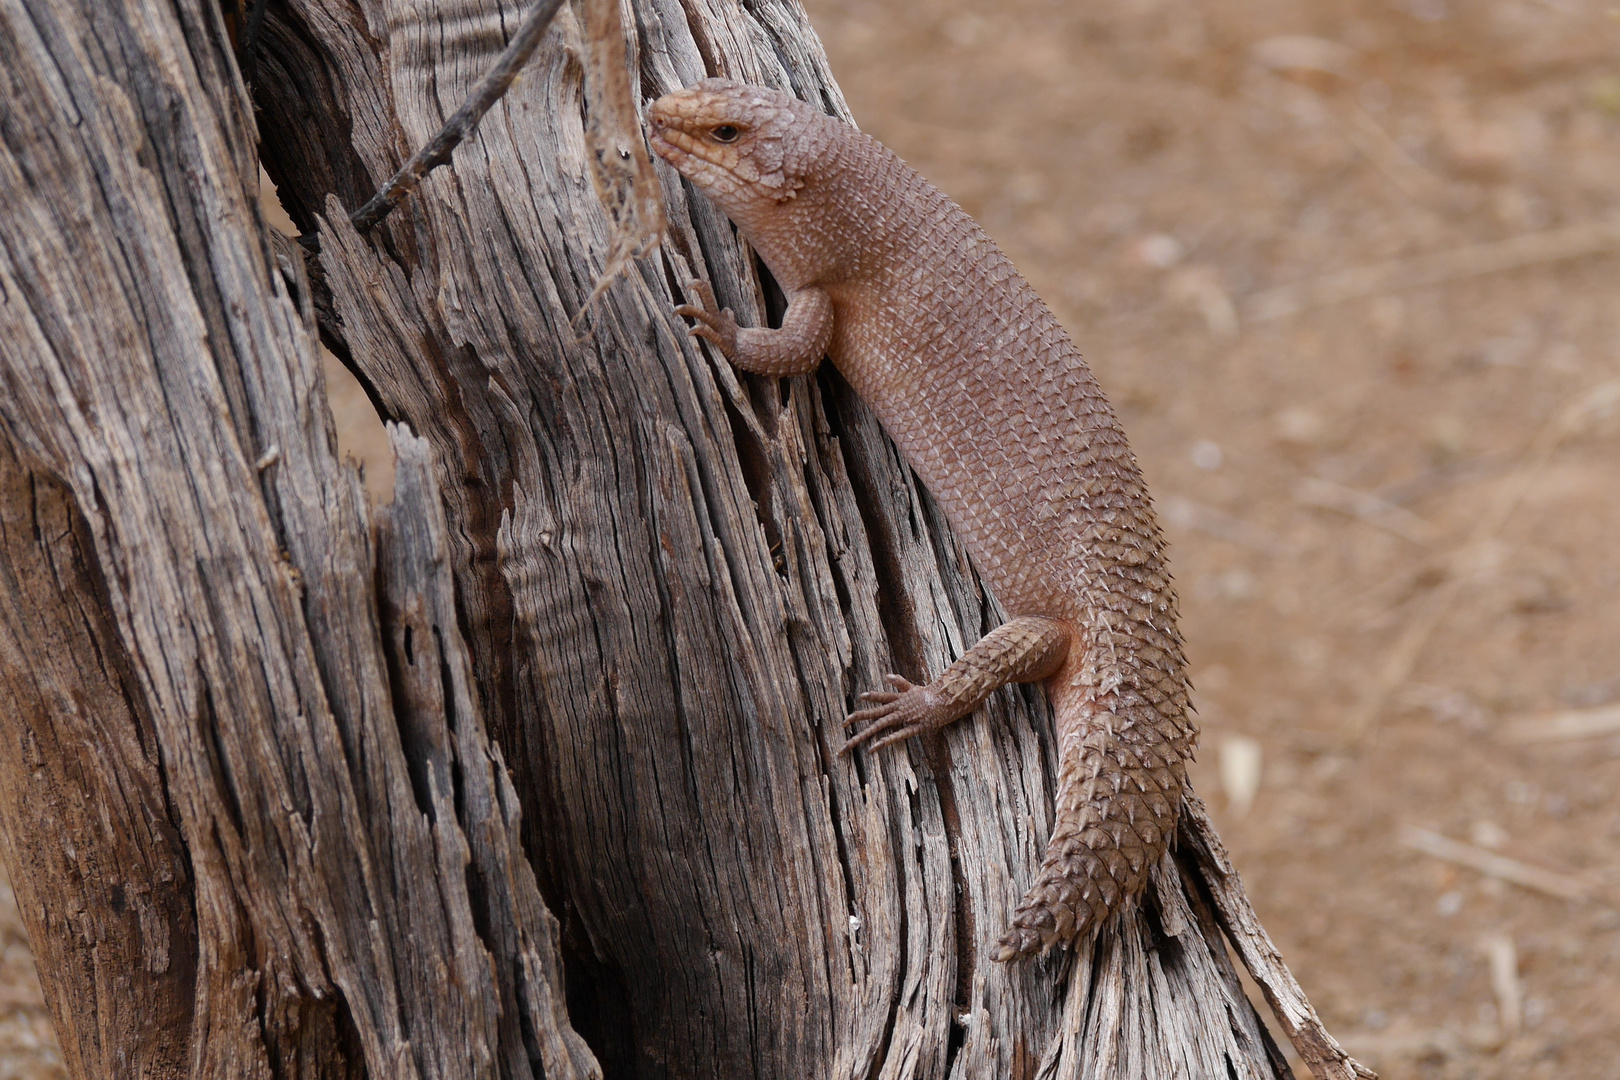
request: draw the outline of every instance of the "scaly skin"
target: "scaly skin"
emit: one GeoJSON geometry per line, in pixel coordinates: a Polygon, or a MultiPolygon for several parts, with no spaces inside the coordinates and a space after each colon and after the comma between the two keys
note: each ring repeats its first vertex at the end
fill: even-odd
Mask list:
{"type": "Polygon", "coordinates": [[[891,691],[868,693],[848,722],[873,721],[843,748],[883,734],[870,750],[956,721],[1009,681],[1044,681],[1055,710],[1060,754],[1055,828],[1035,882],[994,955],[1005,961],[1075,941],[1139,894],[1173,835],[1197,732],[1190,710],[1175,596],[1163,558],[1164,545],[1137,465],[1103,393],[1061,326],[1004,255],[963,210],[873,139],[781,92],[713,78],[659,99],[648,112],[653,148],[732,217],[791,300],[781,329],[740,328],[703,283],[692,283],[698,304],[677,308],[740,369],[781,377],[809,373],[825,353],[870,406],[947,514],[986,582],[1012,617],[926,686],[890,674],[891,691]]]}

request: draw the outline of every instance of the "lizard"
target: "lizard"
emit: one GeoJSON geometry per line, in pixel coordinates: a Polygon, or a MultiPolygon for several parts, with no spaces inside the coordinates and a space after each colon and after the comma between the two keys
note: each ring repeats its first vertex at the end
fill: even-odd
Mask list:
{"type": "Polygon", "coordinates": [[[1197,735],[1165,546],[1138,463],[1097,381],[1057,319],[1004,254],[968,214],[880,142],[784,92],[714,77],[665,95],[647,109],[652,149],[728,215],[790,301],[778,328],[742,327],[704,281],[689,283],[691,303],[674,309],[738,369],[776,378],[809,374],[826,356],[871,409],[940,506],[1008,619],[925,685],[889,673],[887,689],[864,692],[845,726],[865,723],[839,754],[864,744],[868,753],[960,720],[1008,682],[1042,682],[1053,706],[1059,762],[1052,834],[1035,878],[991,957],[1005,962],[1076,943],[1138,897],[1174,835],[1197,735]]]}

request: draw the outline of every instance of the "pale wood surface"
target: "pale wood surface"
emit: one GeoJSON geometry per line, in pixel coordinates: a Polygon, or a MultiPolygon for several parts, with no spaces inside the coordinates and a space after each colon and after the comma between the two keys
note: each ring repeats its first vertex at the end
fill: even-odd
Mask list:
{"type": "Polygon", "coordinates": [[[423,474],[393,507],[387,566],[416,567],[381,602],[359,477],[336,461],[298,249],[272,239],[259,215],[253,127],[216,7],[60,4],[0,7],[0,93],[6,101],[6,139],[0,142],[0,468],[5,504],[2,670],[22,709],[5,710],[6,856],[74,1076],[526,1076],[533,1055],[551,1076],[596,1076],[593,1059],[561,1018],[554,926],[515,851],[517,811],[468,693],[464,650],[429,565],[444,558],[435,485],[423,474]],[[445,683],[442,709],[404,678],[395,697],[392,611],[427,621],[414,655],[445,683]]]}
{"type": "MultiPolygon", "coordinates": [[[[69,568],[0,594],[6,678],[54,678],[6,734],[8,755],[54,721],[126,745],[98,772],[44,782],[131,787],[123,818],[101,832],[194,968],[149,962],[153,915],[126,918],[105,880],[52,862],[55,840],[20,823],[53,803],[7,812],[7,857],[20,887],[93,912],[126,984],[84,973],[88,946],[46,902],[26,907],[58,1021],[82,1054],[75,1076],[103,1076],[92,1053],[144,1053],[153,1076],[592,1076],[631,1077],[1286,1076],[1241,990],[1216,928],[1247,908],[1214,847],[1190,843],[1095,948],[1023,965],[993,965],[987,954],[1034,870],[1051,822],[1052,730],[1038,693],[1006,690],[973,720],[891,754],[834,758],[849,702],[886,672],[934,673],[999,619],[942,519],[867,412],[833,373],[781,384],[739,377],[690,342],[669,308],[682,283],[699,274],[755,321],[775,303],[724,220],[665,173],[672,237],[583,311],[607,252],[607,225],[585,169],[576,23],[565,13],[529,70],[454,159],[367,240],[345,217],[445,120],[499,49],[521,6],[293,1],[272,5],[256,66],[260,150],[300,226],[321,231],[322,257],[307,279],[296,247],[272,242],[256,210],[252,123],[218,21],[206,6],[97,6],[95,19],[62,1],[0,8],[0,58],[20,137],[1,145],[0,269],[0,423],[8,449],[5,566],[69,568]],[[315,319],[402,432],[396,501],[372,538],[357,478],[336,463],[312,338],[315,319]],[[89,1034],[85,1017],[119,1017],[118,993],[175,1024],[89,1034]],[[83,698],[83,719],[62,718],[50,695],[83,698]],[[147,850],[125,853],[119,829],[150,832],[147,850]],[[38,503],[64,524],[29,532],[38,503]],[[93,609],[81,625],[59,611],[68,601],[93,609]]],[[[642,0],[628,8],[644,99],[715,72],[786,86],[844,112],[819,47],[794,4],[642,0]]]]}

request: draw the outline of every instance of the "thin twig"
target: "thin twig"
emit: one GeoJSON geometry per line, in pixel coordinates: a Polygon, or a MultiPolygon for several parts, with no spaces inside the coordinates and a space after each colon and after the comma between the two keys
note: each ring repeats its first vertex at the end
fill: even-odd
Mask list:
{"type": "Polygon", "coordinates": [[[1433,541],[1434,527],[1421,517],[1374,494],[1346,487],[1318,477],[1308,477],[1295,490],[1295,500],[1309,506],[1330,510],[1360,519],[1419,545],[1427,545],[1433,541]]]}
{"type": "Polygon", "coordinates": [[[1414,476],[1382,486],[1373,492],[1376,497],[1396,506],[1402,506],[1419,501],[1457,484],[1479,479],[1511,467],[1513,463],[1512,456],[1505,452],[1495,452],[1476,457],[1430,466],[1414,476]]]}
{"type": "Polygon", "coordinates": [[[1440,178],[1420,164],[1360,105],[1351,102],[1347,108],[1333,110],[1340,120],[1342,136],[1375,167],[1393,186],[1414,201],[1431,201],[1444,194],[1445,184],[1440,178]]]}
{"type": "Polygon", "coordinates": [[[1167,523],[1175,527],[1199,531],[1272,556],[1284,555],[1284,549],[1274,535],[1242,519],[1186,497],[1172,494],[1160,500],[1160,512],[1167,523]]]}
{"type": "Polygon", "coordinates": [[[1620,735],[1620,703],[1596,708],[1569,710],[1538,719],[1519,721],[1504,728],[1497,736],[1498,741],[1513,744],[1525,744],[1598,738],[1620,735]]]}
{"type": "Polygon", "coordinates": [[[537,0],[492,69],[480,81],[464,103],[438,133],[413,156],[370,200],[351,216],[351,223],[360,234],[366,234],[419,185],[422,178],[432,169],[449,161],[454,148],[475,130],[482,117],[504,94],[538,47],[551,21],[562,6],[562,0],[537,0]]]}
{"type": "Polygon", "coordinates": [[[1476,244],[1395,261],[1354,268],[1308,280],[1267,289],[1248,297],[1241,306],[1243,320],[1250,323],[1271,321],[1315,307],[1517,269],[1526,266],[1620,251],[1620,223],[1606,221],[1587,223],[1544,232],[1526,234],[1499,241],[1476,244]]]}
{"type": "Polygon", "coordinates": [[[1398,838],[1402,845],[1440,859],[1473,869],[1488,876],[1563,899],[1581,901],[1594,899],[1596,891],[1591,883],[1579,877],[1544,869],[1455,840],[1425,829],[1408,826],[1402,828],[1398,838]]]}

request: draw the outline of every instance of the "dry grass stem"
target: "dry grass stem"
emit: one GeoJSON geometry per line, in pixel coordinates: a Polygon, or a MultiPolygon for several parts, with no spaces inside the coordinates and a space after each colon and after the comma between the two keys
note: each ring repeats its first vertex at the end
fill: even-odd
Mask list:
{"type": "Polygon", "coordinates": [[[605,265],[590,298],[594,301],[629,260],[649,254],[667,230],[660,185],[650,160],[626,60],[626,43],[618,0],[588,0],[584,7],[587,47],[584,53],[587,109],[586,132],[592,178],[597,194],[613,225],[605,265]]]}
{"type": "Polygon", "coordinates": [[[1467,867],[1491,877],[1552,896],[1573,901],[1587,901],[1596,898],[1597,891],[1594,885],[1582,877],[1544,869],[1455,840],[1422,828],[1406,826],[1399,832],[1399,841],[1402,845],[1454,864],[1467,867]]]}
{"type": "Polygon", "coordinates": [[[1374,494],[1349,488],[1318,477],[1309,477],[1300,483],[1295,492],[1295,499],[1302,504],[1333,511],[1357,518],[1420,545],[1428,545],[1434,541],[1434,528],[1421,517],[1374,494]]]}
{"type": "Polygon", "coordinates": [[[1355,268],[1264,290],[1248,297],[1241,306],[1243,320],[1253,323],[1272,321],[1314,308],[1364,297],[1401,293],[1412,289],[1548,263],[1620,251],[1620,222],[1595,222],[1517,236],[1504,240],[1470,245],[1394,261],[1355,268]]]}
{"type": "Polygon", "coordinates": [[[1542,717],[1522,720],[1506,726],[1498,735],[1500,741],[1512,744],[1526,744],[1586,739],[1620,735],[1620,703],[1593,708],[1569,710],[1542,717]]]}
{"type": "Polygon", "coordinates": [[[1364,109],[1354,103],[1339,111],[1342,136],[1363,156],[1402,194],[1416,202],[1433,201],[1444,194],[1446,185],[1441,179],[1420,164],[1364,109]]]}
{"type": "Polygon", "coordinates": [[[1175,527],[1197,531],[1273,556],[1283,554],[1283,547],[1274,535],[1243,520],[1207,505],[1179,495],[1169,495],[1160,501],[1159,510],[1165,522],[1175,527]]]}

